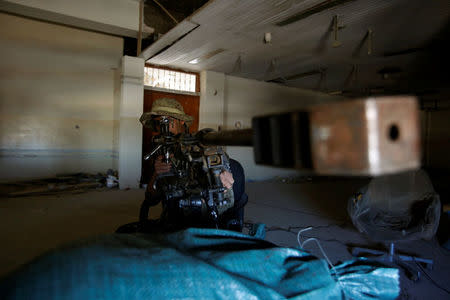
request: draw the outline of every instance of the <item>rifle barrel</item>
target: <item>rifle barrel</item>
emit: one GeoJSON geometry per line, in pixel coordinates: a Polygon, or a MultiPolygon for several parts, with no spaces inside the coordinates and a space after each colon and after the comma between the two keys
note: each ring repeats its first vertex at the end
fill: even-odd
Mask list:
{"type": "Polygon", "coordinates": [[[238,129],[236,130],[228,130],[217,132],[212,132],[204,134],[201,140],[204,144],[208,145],[229,146],[253,146],[253,129],[238,129]]]}

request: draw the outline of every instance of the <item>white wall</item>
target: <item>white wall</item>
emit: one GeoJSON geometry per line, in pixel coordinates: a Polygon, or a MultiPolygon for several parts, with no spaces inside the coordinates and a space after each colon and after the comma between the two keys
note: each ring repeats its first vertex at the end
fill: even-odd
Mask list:
{"type": "MultiPolygon", "coordinates": [[[[281,85],[236,77],[208,71],[203,71],[201,75],[200,121],[200,128],[210,127],[216,129],[220,126],[225,129],[233,129],[236,122],[240,121],[244,128],[251,128],[251,119],[255,116],[292,110],[299,109],[315,104],[339,100],[340,97],[331,96],[321,93],[302,89],[285,87],[281,85]]],[[[300,173],[298,171],[255,165],[253,158],[253,149],[249,147],[226,147],[228,154],[242,164],[248,180],[259,180],[272,178],[276,176],[287,176],[300,173]]]]}
{"type": "Polygon", "coordinates": [[[52,22],[74,26],[81,28],[100,31],[114,34],[135,37],[139,27],[139,1],[137,0],[51,0],[0,0],[0,10],[41,20],[47,20],[52,22]]]}
{"type": "Polygon", "coordinates": [[[114,102],[119,96],[120,83],[118,75],[123,49],[123,39],[119,38],[37,21],[0,13],[0,179],[35,178],[70,172],[103,172],[113,167],[113,159],[118,156],[113,146],[113,132],[118,123],[118,115],[114,116],[114,102]]]}
{"type": "Polygon", "coordinates": [[[225,75],[222,73],[207,71],[202,71],[200,75],[200,96],[199,119],[199,128],[213,128],[214,130],[218,130],[218,126],[223,126],[224,122],[224,112],[225,98],[224,100],[225,92],[225,75]]]}

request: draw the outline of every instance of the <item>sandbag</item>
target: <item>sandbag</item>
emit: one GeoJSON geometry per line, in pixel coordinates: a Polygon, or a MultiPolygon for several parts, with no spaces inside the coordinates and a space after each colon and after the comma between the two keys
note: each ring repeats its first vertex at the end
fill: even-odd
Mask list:
{"type": "Polygon", "coordinates": [[[385,267],[363,259],[350,261],[339,265],[330,271],[326,262],[301,249],[280,247],[259,238],[235,232],[223,230],[192,228],[169,234],[113,234],[79,242],[46,254],[23,267],[0,282],[0,299],[195,299],[388,299],[395,299],[399,293],[399,277],[397,269],[385,267]]]}
{"type": "Polygon", "coordinates": [[[435,191],[427,174],[422,170],[416,170],[392,175],[376,177],[368,185],[364,187],[349,199],[348,206],[348,212],[355,226],[373,240],[385,242],[394,242],[400,240],[406,240],[429,239],[434,236],[438,228],[441,208],[439,196],[435,191]]]}

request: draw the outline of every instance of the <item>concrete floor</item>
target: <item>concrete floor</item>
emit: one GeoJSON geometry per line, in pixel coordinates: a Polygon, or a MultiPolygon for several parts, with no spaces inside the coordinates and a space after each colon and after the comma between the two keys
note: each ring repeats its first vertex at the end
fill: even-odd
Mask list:
{"type": "MultiPolygon", "coordinates": [[[[26,262],[48,250],[73,240],[113,232],[122,224],[136,221],[140,204],[144,196],[144,190],[106,190],[75,194],[68,193],[57,195],[19,198],[0,198],[0,216],[3,225],[0,229],[0,239],[2,243],[0,250],[0,276],[4,275],[26,262]]],[[[359,245],[374,246],[372,242],[354,228],[347,214],[346,207],[348,197],[366,182],[362,180],[338,180],[314,179],[313,181],[295,184],[271,182],[252,182],[247,184],[247,192],[250,199],[245,211],[246,222],[253,223],[261,222],[267,225],[266,239],[282,246],[297,247],[296,234],[300,228],[312,226],[313,229],[305,233],[304,237],[315,237],[319,239],[325,251],[333,263],[350,259],[348,245],[359,245]]],[[[430,241],[418,241],[396,244],[399,250],[426,258],[433,258],[436,266],[428,274],[440,285],[449,288],[450,268],[450,252],[438,246],[436,240],[430,241]]],[[[401,282],[402,290],[401,299],[423,299],[430,296],[434,299],[448,299],[449,295],[431,283],[424,275],[418,282],[414,283],[402,278],[401,282]]],[[[304,247],[321,258],[322,255],[315,244],[310,244],[304,247]]],[[[151,217],[156,217],[159,213],[158,209],[151,211],[151,217]]]]}

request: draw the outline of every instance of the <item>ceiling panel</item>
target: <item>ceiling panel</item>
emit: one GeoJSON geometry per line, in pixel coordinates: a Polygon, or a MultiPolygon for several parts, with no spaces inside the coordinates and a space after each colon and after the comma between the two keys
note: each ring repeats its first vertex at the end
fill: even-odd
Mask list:
{"type": "Polygon", "coordinates": [[[290,86],[319,89],[325,91],[348,89],[363,91],[383,87],[391,89],[406,77],[412,73],[412,67],[420,57],[420,51],[413,51],[403,55],[385,56],[390,52],[400,52],[410,49],[418,49],[422,51],[437,34],[448,26],[450,11],[449,1],[439,0],[430,1],[416,0],[369,0],[337,1],[338,5],[284,26],[277,26],[280,22],[307,9],[324,2],[324,0],[249,0],[245,1],[231,0],[215,0],[208,3],[185,21],[199,25],[186,35],[180,37],[167,48],[168,37],[174,37],[173,33],[180,24],[150,47],[162,49],[161,45],[165,45],[165,51],[152,52],[146,57],[149,63],[190,70],[211,70],[258,80],[274,80],[290,86]],[[401,69],[400,73],[385,78],[377,72],[385,67],[401,69]],[[325,74],[307,76],[293,80],[282,79],[320,69],[325,70],[325,74]],[[336,47],[331,46],[334,40],[333,21],[336,15],[338,28],[337,37],[342,46],[336,47]],[[352,69],[357,69],[356,80],[359,85],[349,85],[346,80],[352,69]],[[271,32],[272,42],[266,45],[263,41],[265,32],[271,32]],[[371,54],[368,54],[369,46],[368,29],[373,31],[371,41],[371,54]],[[189,64],[190,60],[207,56],[209,59],[199,59],[199,64],[189,64]],[[207,55],[216,51],[217,55],[207,55]]]}

